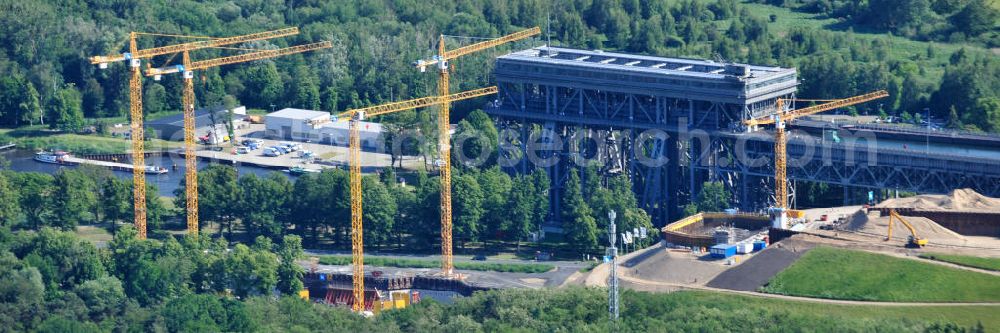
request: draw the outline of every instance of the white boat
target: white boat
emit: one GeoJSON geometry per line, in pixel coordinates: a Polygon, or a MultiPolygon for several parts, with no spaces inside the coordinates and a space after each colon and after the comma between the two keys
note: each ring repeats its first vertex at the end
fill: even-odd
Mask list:
{"type": "Polygon", "coordinates": [[[168,172],[168,169],[164,168],[165,167],[153,166],[146,166],[143,171],[147,174],[164,174],[168,172]]]}
{"type": "Polygon", "coordinates": [[[42,151],[35,154],[34,160],[40,162],[45,163],[65,165],[74,165],[77,163],[67,162],[65,159],[71,155],[69,153],[62,151],[48,152],[42,151]]]}
{"type": "Polygon", "coordinates": [[[320,170],[314,169],[310,169],[299,166],[294,166],[284,171],[294,175],[302,175],[308,173],[318,173],[322,171],[320,170]]]}

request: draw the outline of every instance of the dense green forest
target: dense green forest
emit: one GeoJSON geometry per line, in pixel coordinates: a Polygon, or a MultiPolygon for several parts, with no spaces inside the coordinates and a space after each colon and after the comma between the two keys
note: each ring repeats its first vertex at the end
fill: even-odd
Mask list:
{"type": "MultiPolygon", "coordinates": [[[[300,0],[196,1],[0,1],[0,70],[6,74],[0,81],[0,125],[15,126],[43,121],[53,127],[74,130],[97,118],[123,119],[127,106],[127,72],[121,63],[103,71],[88,63],[87,56],[122,52],[128,31],[218,36],[229,36],[290,26],[302,28],[300,36],[256,43],[260,48],[326,40],[334,41],[333,49],[202,72],[196,86],[199,106],[238,101],[252,108],[295,107],[333,111],[429,94],[434,88],[434,76],[416,71],[410,63],[430,56],[438,35],[490,37],[532,26],[552,27],[547,34],[556,45],[664,55],[716,58],[732,61],[799,67],[802,84],[799,96],[815,99],[846,96],[886,87],[893,96],[879,108],[858,111],[914,118],[927,107],[932,115],[954,127],[992,131],[1000,131],[1000,59],[989,49],[998,47],[998,6],[994,0],[973,0],[764,0],[756,1],[784,7],[730,0],[596,1],[489,0],[437,1],[389,0],[339,1],[300,0]],[[788,24],[804,15],[813,24],[788,24]]],[[[490,83],[490,57],[517,48],[540,45],[541,39],[518,43],[456,61],[455,90],[481,87],[490,83]]],[[[179,110],[181,85],[177,78],[145,82],[146,113],[179,110]]],[[[429,113],[394,115],[390,121],[409,126],[433,121],[429,113]]],[[[140,38],[141,48],[178,42],[177,38],[140,38]]],[[[205,59],[233,51],[212,50],[196,52],[194,59],[205,59]]],[[[447,40],[453,46],[473,40],[456,36],[447,40]]],[[[161,66],[169,57],[153,58],[152,65],[161,66]]]]}

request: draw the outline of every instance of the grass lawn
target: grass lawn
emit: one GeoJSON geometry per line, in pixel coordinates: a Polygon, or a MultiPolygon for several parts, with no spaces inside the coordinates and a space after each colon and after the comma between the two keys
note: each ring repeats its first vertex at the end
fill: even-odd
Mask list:
{"type": "MultiPolygon", "coordinates": [[[[454,262],[455,268],[463,270],[486,271],[511,272],[530,273],[540,273],[552,270],[554,266],[547,264],[522,264],[500,263],[472,262],[454,262]]],[[[366,265],[389,267],[414,268],[437,268],[442,266],[440,260],[432,260],[374,257],[369,257],[364,260],[366,265]]],[[[352,258],[349,256],[320,256],[320,263],[328,265],[350,265],[352,258]]]]}
{"type": "Polygon", "coordinates": [[[114,236],[103,228],[98,226],[88,225],[80,225],[82,226],[77,226],[75,232],[79,237],[92,243],[105,243],[111,241],[114,236]]]}
{"type": "Polygon", "coordinates": [[[827,317],[869,320],[907,320],[915,322],[952,322],[965,326],[973,326],[980,322],[989,331],[996,331],[1000,326],[1000,316],[995,315],[1000,312],[1000,306],[932,306],[924,307],[836,305],[808,302],[794,301],[697,291],[671,293],[671,297],[677,297],[681,299],[692,299],[682,303],[703,303],[706,308],[714,308],[725,309],[729,307],[738,308],[763,308],[777,312],[812,314],[821,314],[827,317]]]}
{"type": "MultiPolygon", "coordinates": [[[[46,150],[57,149],[79,154],[124,153],[130,150],[130,141],[120,138],[96,135],[87,135],[50,131],[41,126],[31,126],[14,129],[0,129],[0,141],[5,143],[11,141],[17,143],[18,147],[31,150],[46,150]]],[[[182,143],[154,139],[146,142],[146,150],[150,151],[176,148],[180,147],[182,143]]]]}
{"type": "Polygon", "coordinates": [[[824,247],[817,247],[770,280],[767,286],[762,288],[764,292],[779,294],[851,300],[912,302],[1000,302],[1000,277],[974,272],[965,271],[912,260],[865,252],[824,247]]]}
{"type": "Polygon", "coordinates": [[[952,263],[959,265],[995,271],[1000,271],[1000,258],[989,258],[969,256],[932,253],[920,254],[920,257],[923,258],[935,260],[952,263]]]}

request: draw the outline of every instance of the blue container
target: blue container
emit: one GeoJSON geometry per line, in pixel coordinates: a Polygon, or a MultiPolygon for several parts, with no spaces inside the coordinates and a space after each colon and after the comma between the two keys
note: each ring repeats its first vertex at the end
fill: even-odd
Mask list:
{"type": "Polygon", "coordinates": [[[735,255],[736,253],[736,245],[728,244],[718,244],[710,248],[710,253],[713,258],[725,259],[735,255]]]}
{"type": "Polygon", "coordinates": [[[763,241],[755,241],[753,244],[753,251],[759,251],[764,249],[765,247],[766,249],[766,243],[763,241]]]}

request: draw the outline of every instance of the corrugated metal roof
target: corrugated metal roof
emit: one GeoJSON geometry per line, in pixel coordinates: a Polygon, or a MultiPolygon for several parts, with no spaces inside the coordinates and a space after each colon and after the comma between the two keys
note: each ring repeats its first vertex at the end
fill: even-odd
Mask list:
{"type": "Polygon", "coordinates": [[[629,71],[665,75],[694,77],[712,79],[720,79],[734,75],[724,73],[727,65],[747,66],[752,77],[763,77],[782,72],[794,71],[794,69],[787,68],[738,64],[728,64],[705,60],[660,57],[608,52],[597,50],[585,50],[551,47],[537,47],[504,55],[497,58],[557,65],[629,71]]]}
{"type": "MultiPolygon", "coordinates": [[[[359,130],[364,131],[381,132],[383,128],[382,124],[378,123],[371,122],[367,122],[361,121],[359,130]]],[[[339,129],[349,130],[349,121],[333,121],[320,125],[323,127],[339,129]]]]}
{"type": "Polygon", "coordinates": [[[320,111],[308,110],[293,108],[286,108],[267,114],[266,117],[275,117],[295,119],[306,120],[314,119],[318,117],[325,116],[330,116],[330,112],[320,111]]]}

